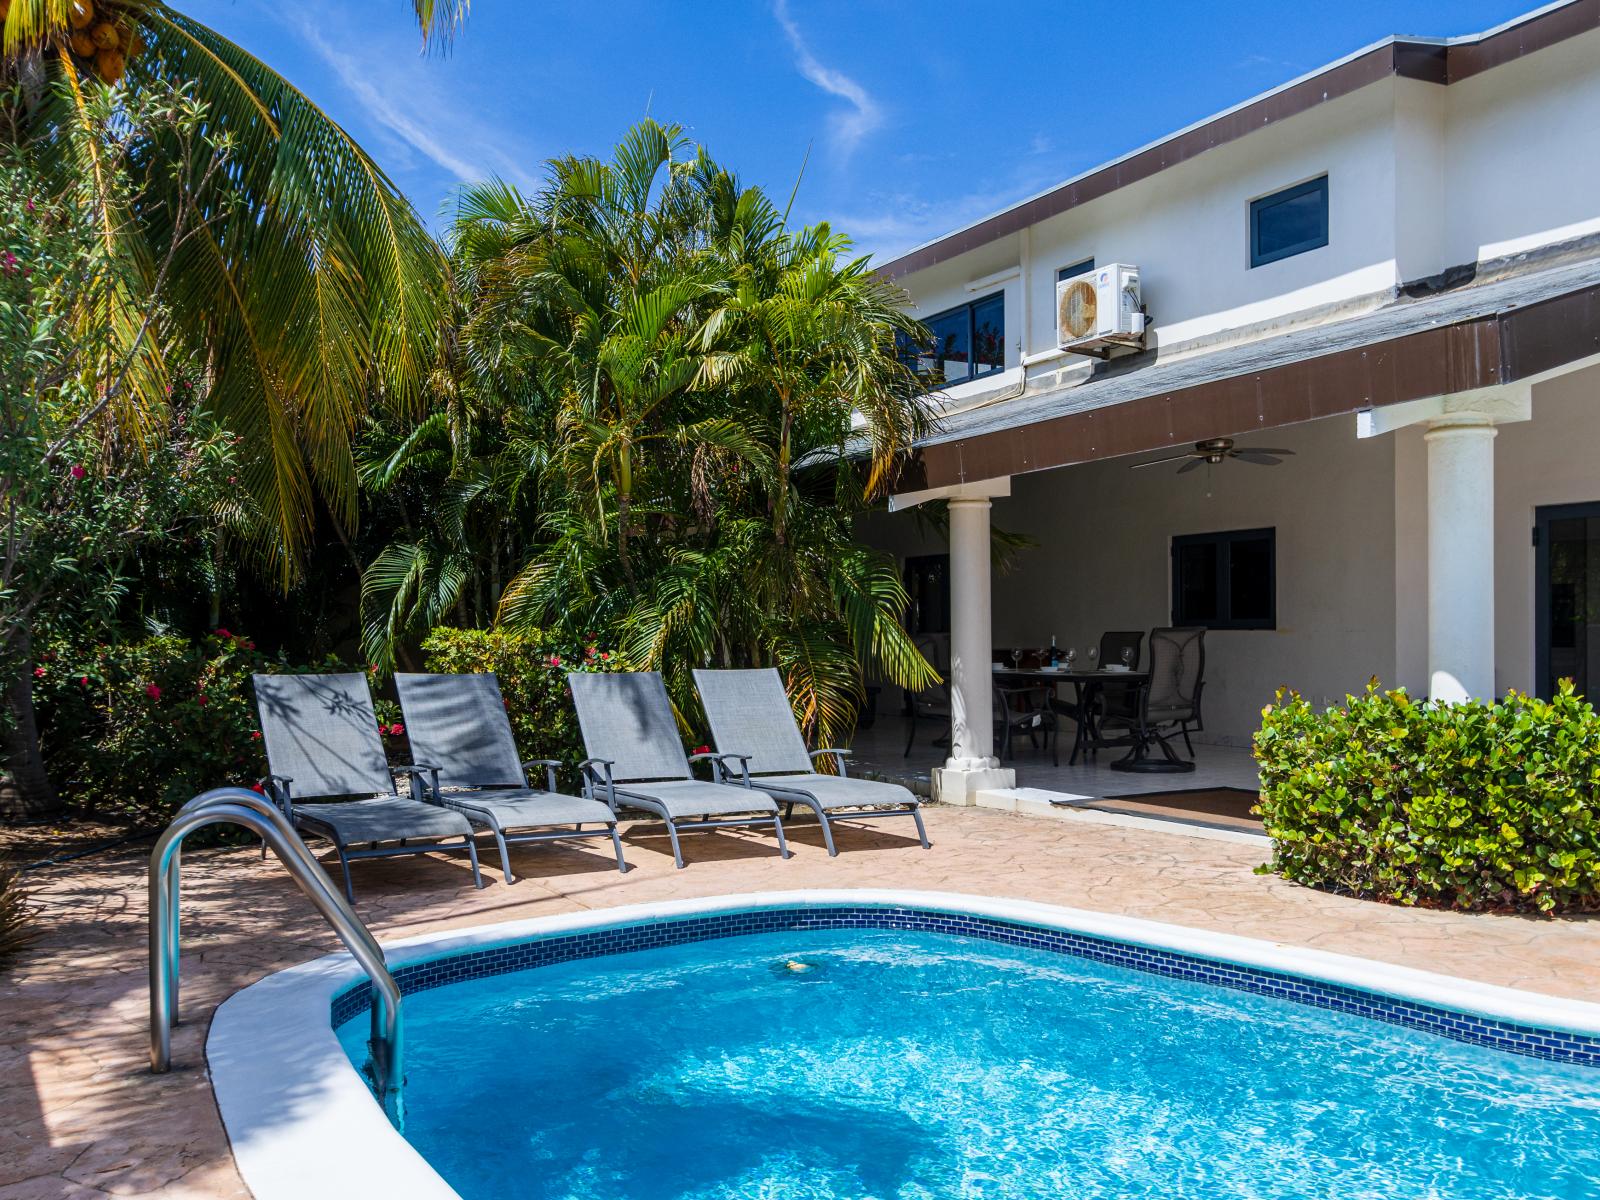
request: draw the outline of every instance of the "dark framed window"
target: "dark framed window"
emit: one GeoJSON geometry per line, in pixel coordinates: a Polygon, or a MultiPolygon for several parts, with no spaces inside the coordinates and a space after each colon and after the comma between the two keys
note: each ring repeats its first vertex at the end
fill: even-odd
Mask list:
{"type": "Polygon", "coordinates": [[[940,313],[924,320],[931,336],[926,343],[918,344],[901,335],[897,340],[900,357],[930,388],[960,383],[1003,371],[1005,366],[1005,309],[1003,291],[940,313]]]}
{"type": "Polygon", "coordinates": [[[1059,268],[1056,274],[1056,279],[1058,283],[1092,272],[1095,268],[1095,259],[1091,257],[1065,267],[1059,268]]]}
{"type": "Polygon", "coordinates": [[[1325,175],[1250,202],[1249,214],[1250,264],[1253,268],[1325,246],[1329,243],[1328,177],[1325,175]]]}
{"type": "Polygon", "coordinates": [[[1275,528],[1267,528],[1173,537],[1172,542],[1172,621],[1175,626],[1221,629],[1275,629],[1276,621],[1275,528]]]}
{"type": "Polygon", "coordinates": [[[905,630],[914,635],[950,632],[950,574],[948,553],[907,557],[902,576],[910,600],[905,620],[905,630]]]}

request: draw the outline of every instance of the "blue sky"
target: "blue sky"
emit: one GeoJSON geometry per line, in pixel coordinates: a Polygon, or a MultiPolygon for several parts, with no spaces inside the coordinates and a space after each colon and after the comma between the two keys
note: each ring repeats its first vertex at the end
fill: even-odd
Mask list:
{"type": "Polygon", "coordinates": [[[178,0],[181,6],[280,70],[355,135],[437,229],[458,182],[496,175],[531,188],[549,156],[571,152],[605,154],[625,128],[644,113],[679,124],[745,180],[786,197],[811,149],[795,212],[806,220],[827,219],[880,257],[904,250],[1389,34],[1451,36],[1480,31],[1526,11],[1532,0],[1398,0],[1185,2],[885,0],[627,0],[588,4],[548,0],[479,0],[450,55],[422,57],[406,0],[178,0]]]}

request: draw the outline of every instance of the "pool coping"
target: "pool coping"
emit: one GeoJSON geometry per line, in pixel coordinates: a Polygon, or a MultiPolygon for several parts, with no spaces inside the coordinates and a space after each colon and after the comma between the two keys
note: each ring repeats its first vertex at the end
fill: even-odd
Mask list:
{"type": "MultiPolygon", "coordinates": [[[[366,978],[349,954],[336,953],[275,973],[228,997],[214,1015],[206,1046],[212,1085],[238,1168],[257,1200],[348,1200],[352,1196],[379,1194],[399,1200],[459,1200],[458,1194],[388,1121],[360,1075],[351,1065],[328,1017],[335,998],[366,978]]],[[[420,935],[383,944],[392,968],[510,943],[727,913],[796,908],[905,908],[1017,923],[1313,981],[1502,1022],[1600,1038],[1600,1004],[1539,994],[1305,947],[1080,909],[958,893],[887,889],[815,889],[733,895],[590,910],[420,935]]]]}

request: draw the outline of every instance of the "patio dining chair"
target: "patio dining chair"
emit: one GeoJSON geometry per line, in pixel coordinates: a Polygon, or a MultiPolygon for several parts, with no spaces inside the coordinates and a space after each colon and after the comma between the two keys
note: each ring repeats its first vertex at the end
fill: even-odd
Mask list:
{"type": "Polygon", "coordinates": [[[1037,685],[1014,687],[996,683],[993,688],[996,735],[1000,742],[1002,760],[1015,758],[1014,739],[1019,734],[1026,735],[1033,746],[1038,747],[1038,739],[1042,736],[1050,747],[1054,765],[1059,765],[1058,746],[1056,740],[1058,725],[1050,694],[1052,689],[1037,685]]]}
{"type": "Polygon", "coordinates": [[[615,812],[595,798],[564,795],[558,791],[556,773],[562,762],[549,759],[520,760],[498,681],[494,674],[396,674],[395,680],[410,744],[432,802],[462,813],[474,825],[489,830],[498,848],[506,883],[514,882],[507,845],[577,838],[610,838],[620,872],[627,872],[615,812]],[[530,767],[543,767],[546,787],[536,788],[527,774],[530,767]]]}
{"type": "Polygon", "coordinates": [[[906,714],[908,721],[908,732],[903,757],[909,757],[913,747],[919,722],[925,720],[933,722],[935,729],[943,732],[936,734],[934,745],[940,745],[942,737],[947,739],[952,713],[950,694],[950,667],[947,640],[926,636],[916,639],[916,648],[940,675],[940,682],[920,691],[905,690],[906,714]]]}
{"type": "Polygon", "coordinates": [[[483,887],[471,826],[464,814],[424,801],[418,766],[391,768],[387,762],[366,676],[360,673],[315,675],[254,674],[252,678],[269,772],[260,786],[298,829],[332,841],[340,863],[346,897],[355,901],[349,863],[354,860],[423,854],[446,849],[464,849],[469,857],[475,886],[483,887]],[[304,799],[363,797],[330,803],[303,803],[304,799]],[[410,795],[400,795],[395,781],[408,777],[410,795]],[[461,847],[444,845],[460,837],[461,847]]]}
{"type": "Polygon", "coordinates": [[[1128,729],[1133,746],[1128,755],[1116,764],[1120,769],[1166,770],[1192,769],[1192,762],[1182,763],[1168,741],[1169,737],[1182,733],[1187,743],[1187,726],[1200,720],[1199,700],[1203,686],[1205,628],[1159,628],[1151,630],[1149,679],[1133,693],[1132,703],[1124,706],[1108,698],[1101,726],[1120,725],[1128,729]],[[1165,761],[1147,760],[1147,752],[1153,744],[1161,749],[1165,761]]]}
{"type": "Polygon", "coordinates": [[[774,668],[731,670],[694,670],[693,675],[718,753],[717,768],[722,777],[732,776],[783,803],[786,820],[797,803],[808,807],[816,814],[829,856],[837,856],[830,820],[859,820],[910,815],[923,848],[929,847],[918,798],[905,787],[892,783],[848,777],[846,762],[849,750],[830,748],[808,752],[778,672],[774,668]],[[820,774],[815,769],[817,758],[832,757],[837,774],[820,774]]]}
{"type": "Polygon", "coordinates": [[[567,676],[588,757],[582,764],[586,795],[603,800],[615,814],[630,807],[660,816],[667,828],[677,868],[685,867],[678,838],[681,831],[772,824],[782,858],[790,857],[776,803],[770,796],[748,785],[695,779],[692,763],[717,759],[711,752],[686,756],[661,674],[654,672],[618,673],[573,672],[567,676]]]}

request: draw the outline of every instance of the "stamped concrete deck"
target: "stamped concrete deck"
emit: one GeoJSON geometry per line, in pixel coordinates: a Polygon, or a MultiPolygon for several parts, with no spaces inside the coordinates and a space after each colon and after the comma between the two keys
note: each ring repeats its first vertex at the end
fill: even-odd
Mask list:
{"type": "MultiPolygon", "coordinates": [[[[457,860],[403,860],[357,864],[360,910],[381,937],[642,901],[796,887],[900,886],[1006,896],[1132,915],[1300,944],[1577,998],[1600,999],[1600,922],[1419,912],[1329,896],[1252,873],[1261,853],[1252,847],[1120,827],[1048,821],[993,810],[936,808],[928,813],[934,850],[924,852],[895,824],[841,834],[841,856],[828,860],[814,826],[793,822],[794,859],[778,861],[769,839],[731,832],[685,838],[690,868],[675,872],[663,838],[638,829],[625,839],[635,871],[620,877],[597,849],[525,848],[515,860],[522,882],[475,891],[457,860]]],[[[0,982],[0,1199],[88,1200],[102,1196],[245,1197],[206,1080],[201,1050],[209,1013],[223,997],[266,973],[336,948],[282,872],[250,851],[190,853],[185,876],[184,1024],[174,1040],[176,1071],[160,1079],[147,1074],[143,863],[137,855],[98,858],[30,876],[44,910],[44,937],[0,982]]]]}

